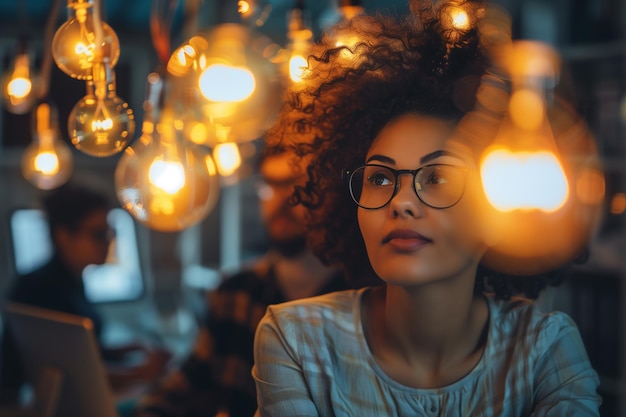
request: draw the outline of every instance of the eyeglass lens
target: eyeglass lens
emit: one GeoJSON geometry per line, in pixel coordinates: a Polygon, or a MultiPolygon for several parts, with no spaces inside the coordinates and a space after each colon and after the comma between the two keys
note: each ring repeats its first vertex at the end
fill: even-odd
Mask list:
{"type": "MultiPolygon", "coordinates": [[[[451,165],[435,164],[422,167],[414,174],[414,190],[422,202],[434,208],[444,208],[451,207],[459,201],[464,191],[465,184],[463,171],[458,167],[451,165]]],[[[350,177],[350,190],[352,197],[357,204],[364,208],[371,209],[381,208],[390,202],[396,193],[398,177],[402,173],[387,167],[376,165],[365,165],[355,170],[350,177]]]]}

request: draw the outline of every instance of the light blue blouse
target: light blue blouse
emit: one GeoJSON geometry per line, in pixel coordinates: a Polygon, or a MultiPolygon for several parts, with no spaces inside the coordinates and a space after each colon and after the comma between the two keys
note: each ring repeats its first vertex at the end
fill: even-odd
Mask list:
{"type": "Polygon", "coordinates": [[[344,291],[269,307],[257,330],[254,349],[255,363],[252,373],[256,383],[259,410],[256,415],[267,416],[457,416],[461,417],[474,416],[598,416],[601,400],[597,392],[599,377],[591,367],[577,327],[567,315],[561,312],[544,312],[533,303],[524,300],[498,301],[487,297],[490,315],[488,337],[483,356],[471,372],[451,385],[435,389],[418,389],[400,384],[385,374],[375,361],[366,343],[361,324],[360,301],[365,289],[344,291]]]}

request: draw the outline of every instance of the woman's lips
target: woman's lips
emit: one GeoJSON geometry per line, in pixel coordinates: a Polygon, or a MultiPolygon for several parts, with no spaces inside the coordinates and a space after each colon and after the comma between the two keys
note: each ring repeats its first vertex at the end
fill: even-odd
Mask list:
{"type": "Polygon", "coordinates": [[[396,250],[401,251],[412,251],[424,246],[432,242],[432,240],[412,230],[394,230],[383,238],[382,243],[387,244],[396,250]]]}

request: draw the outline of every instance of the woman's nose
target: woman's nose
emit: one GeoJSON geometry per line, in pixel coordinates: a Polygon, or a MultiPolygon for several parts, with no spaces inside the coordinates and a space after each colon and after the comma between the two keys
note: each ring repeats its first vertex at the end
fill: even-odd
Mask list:
{"type": "Polygon", "coordinates": [[[390,203],[391,210],[394,217],[400,217],[404,216],[415,217],[419,217],[423,215],[423,211],[424,205],[418,197],[414,188],[412,176],[407,175],[398,177],[398,188],[390,203]]]}

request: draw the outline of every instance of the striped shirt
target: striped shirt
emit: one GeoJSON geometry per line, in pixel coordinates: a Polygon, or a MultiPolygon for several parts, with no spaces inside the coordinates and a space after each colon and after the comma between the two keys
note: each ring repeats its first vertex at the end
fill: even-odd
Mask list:
{"type": "Polygon", "coordinates": [[[563,312],[546,313],[527,300],[500,301],[487,296],[490,317],[487,340],[483,355],[472,371],[451,385],[433,389],[420,389],[402,385],[385,374],[377,364],[368,347],[361,325],[360,301],[365,289],[351,290],[269,307],[256,332],[255,345],[255,365],[252,372],[256,382],[259,414],[263,416],[520,416],[598,416],[601,400],[597,392],[599,378],[591,367],[576,324],[563,312]]]}

